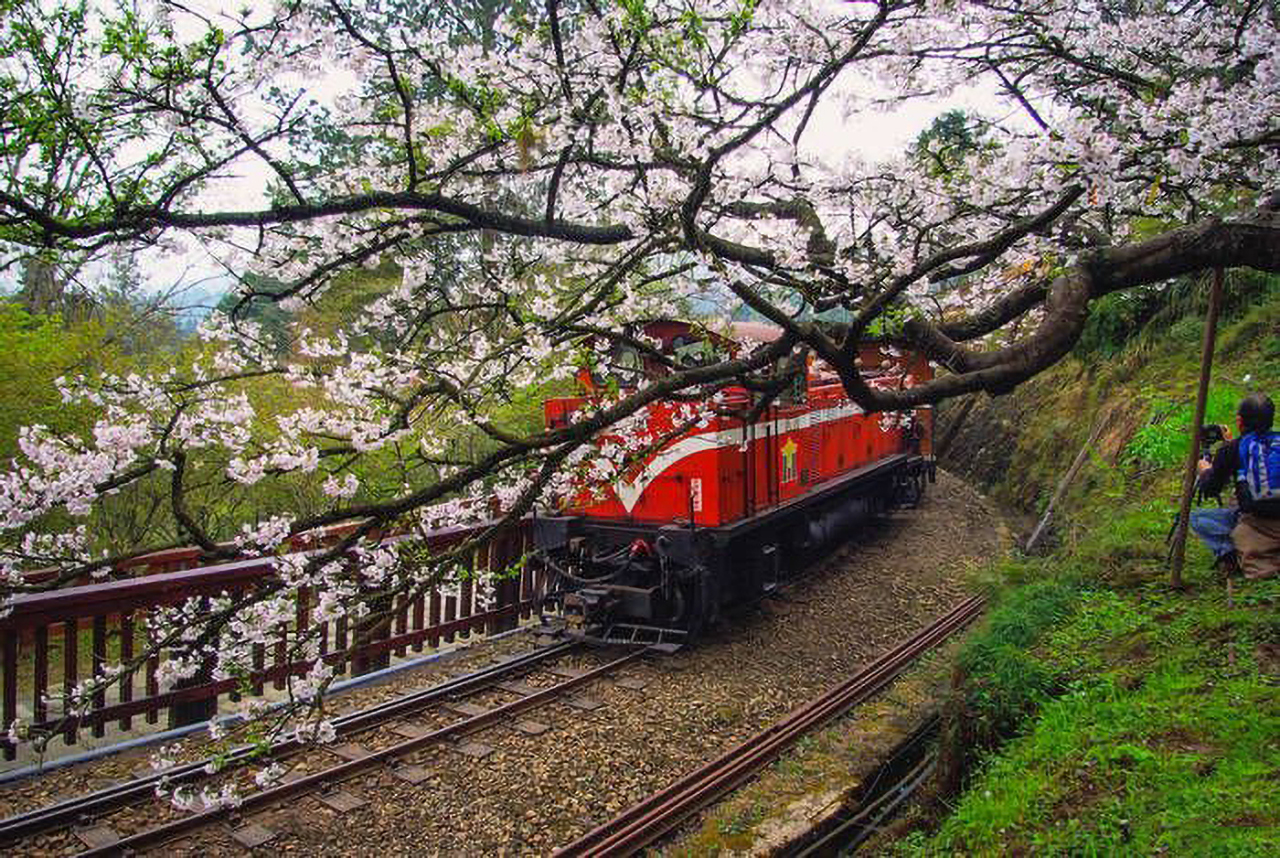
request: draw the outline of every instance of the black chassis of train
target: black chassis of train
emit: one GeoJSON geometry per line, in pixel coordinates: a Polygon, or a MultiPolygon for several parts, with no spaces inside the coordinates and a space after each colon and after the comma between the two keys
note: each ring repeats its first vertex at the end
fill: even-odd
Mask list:
{"type": "Polygon", "coordinates": [[[560,618],[568,634],[597,641],[683,641],[694,637],[730,607],[755,600],[855,526],[894,507],[915,505],[921,498],[926,480],[934,480],[934,463],[916,454],[896,454],[829,480],[814,490],[730,524],[711,528],[678,523],[661,525],[579,516],[545,516],[534,519],[534,553],[549,574],[549,587],[543,603],[544,619],[560,618]]]}

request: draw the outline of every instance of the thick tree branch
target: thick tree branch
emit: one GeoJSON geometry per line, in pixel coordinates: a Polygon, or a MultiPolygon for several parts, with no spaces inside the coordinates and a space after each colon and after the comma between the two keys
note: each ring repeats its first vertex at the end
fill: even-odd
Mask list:
{"type": "Polygon", "coordinates": [[[852,356],[868,325],[877,317],[912,284],[926,276],[933,280],[944,279],[973,271],[987,265],[1019,240],[1027,235],[1044,229],[1064,213],[1083,193],[1083,187],[1074,186],[1067,189],[1055,203],[1039,213],[1019,220],[992,236],[981,240],[958,245],[936,252],[917,264],[909,271],[899,276],[866,304],[850,326],[842,347],[845,356],[852,356]],[[942,268],[946,264],[958,260],[967,260],[959,265],[942,268]]]}
{"type": "Polygon", "coordinates": [[[762,347],[750,356],[677,372],[657,380],[619,402],[569,426],[532,435],[522,439],[512,438],[510,443],[445,479],[432,485],[385,503],[351,506],[295,522],[291,534],[353,519],[367,519],[377,525],[451,494],[496,471],[509,462],[536,451],[565,444],[585,441],[603,429],[634,413],[643,407],[687,388],[733,378],[767,366],[790,352],[797,339],[788,335],[762,347]]]}
{"type": "Polygon", "coordinates": [[[941,322],[937,330],[952,341],[968,341],[988,334],[1040,304],[1048,294],[1048,283],[1037,281],[1019,287],[980,310],[961,319],[941,322]]]}
{"type": "Polygon", "coordinates": [[[934,360],[951,368],[953,373],[902,391],[872,390],[858,378],[850,360],[836,366],[850,393],[864,407],[879,410],[907,408],[974,391],[1003,393],[1055,363],[1076,344],[1087,318],[1089,301],[1110,293],[1219,267],[1247,267],[1280,274],[1280,213],[1264,212],[1230,222],[1213,217],[1139,243],[1096,250],[1049,285],[1044,303],[1045,315],[1034,333],[1015,345],[989,351],[974,351],[959,345],[937,326],[921,317],[907,322],[905,338],[934,360]]]}

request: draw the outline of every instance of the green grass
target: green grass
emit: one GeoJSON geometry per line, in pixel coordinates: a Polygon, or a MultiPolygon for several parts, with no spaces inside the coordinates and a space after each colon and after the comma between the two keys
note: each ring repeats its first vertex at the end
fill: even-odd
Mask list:
{"type": "Polygon", "coordinates": [[[1124,588],[1105,588],[1079,576],[1070,562],[1038,561],[1038,572],[1057,576],[1005,592],[983,630],[962,651],[968,726],[979,740],[1013,736],[981,765],[954,811],[930,837],[918,832],[897,843],[902,855],[1273,855],[1280,850],[1280,580],[1240,583],[1230,606],[1223,587],[1205,574],[1193,575],[1191,594],[1176,593],[1157,581],[1124,588]]]}
{"type": "Polygon", "coordinates": [[[1272,654],[1280,643],[1280,622],[1275,615],[1280,583],[1265,582],[1232,610],[1215,587],[1190,597],[1151,590],[1083,593],[1071,618],[1046,633],[1036,651],[1066,684],[1066,692],[1043,703],[1032,725],[990,760],[974,780],[957,809],[932,838],[907,840],[900,849],[907,854],[1170,855],[1268,855],[1280,852],[1280,700],[1272,654]],[[1228,665],[1228,645],[1234,644],[1235,664],[1228,665]]]}
{"type": "MultiPolygon", "coordinates": [[[[1193,537],[1188,544],[1184,593],[1169,588],[1165,538],[1173,518],[1187,436],[1184,427],[1196,385],[1200,320],[1189,314],[1156,337],[1143,337],[1104,363],[1071,358],[1001,405],[1017,428],[1012,465],[992,489],[993,496],[1034,510],[1043,503],[1101,413],[1111,415],[1109,427],[1060,510],[1057,550],[1047,558],[1012,558],[981,571],[980,581],[998,596],[988,621],[961,653],[963,724],[956,731],[978,762],[950,813],[896,842],[900,855],[1280,855],[1280,580],[1237,582],[1231,604],[1224,585],[1209,570],[1209,555],[1193,537]]],[[[1234,309],[1221,331],[1209,419],[1230,424],[1235,400],[1247,390],[1262,390],[1280,398],[1280,304],[1269,281],[1254,291],[1266,301],[1234,309]]]]}
{"type": "Polygon", "coordinates": [[[717,827],[720,834],[726,837],[732,837],[748,833],[766,815],[766,810],[763,806],[756,804],[739,811],[717,822],[717,827]]]}
{"type": "Polygon", "coordinates": [[[1066,580],[1047,580],[1004,591],[980,633],[968,641],[959,656],[959,665],[966,679],[964,698],[966,743],[972,746],[970,752],[995,745],[1054,693],[1057,682],[1052,670],[1029,647],[1054,624],[1069,614],[1078,598],[1076,584],[1066,580]]]}

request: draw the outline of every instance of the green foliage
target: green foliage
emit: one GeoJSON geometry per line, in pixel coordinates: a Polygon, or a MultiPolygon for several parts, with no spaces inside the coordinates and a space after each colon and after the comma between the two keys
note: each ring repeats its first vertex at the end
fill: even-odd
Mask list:
{"type": "Polygon", "coordinates": [[[750,27],[759,0],[741,0],[739,9],[731,14],[732,28],[730,34],[735,37],[746,31],[750,27]]]}
{"type": "MultiPolygon", "coordinates": [[[[1064,561],[1080,574],[1113,586],[1144,580],[1145,575],[1163,575],[1167,549],[1165,540],[1176,511],[1173,473],[1165,490],[1151,492],[1154,496],[1134,502],[1132,498],[1099,500],[1088,520],[1079,522],[1077,535],[1072,544],[1072,555],[1064,561]]],[[[1196,545],[1191,545],[1189,557],[1195,559],[1196,545]]]]}
{"type": "Polygon", "coordinates": [[[906,321],[916,312],[902,304],[888,306],[884,312],[874,319],[867,329],[867,336],[872,339],[897,337],[901,335],[906,321]]]}
{"type": "Polygon", "coordinates": [[[235,291],[225,294],[216,307],[218,311],[231,316],[237,321],[247,321],[260,325],[263,337],[277,354],[287,354],[291,338],[289,328],[292,319],[290,314],[281,308],[278,303],[266,297],[283,289],[285,284],[271,278],[247,273],[244,278],[246,285],[265,296],[246,301],[235,291]]]}
{"type": "Polygon", "coordinates": [[[539,431],[543,428],[543,403],[550,398],[574,395],[577,388],[575,380],[571,379],[549,380],[530,387],[514,389],[505,403],[495,405],[491,412],[493,421],[498,426],[509,431],[525,434],[529,434],[539,431]]]}
{"type": "Polygon", "coordinates": [[[1060,675],[1079,680],[1091,670],[1101,670],[1118,651],[1130,656],[1138,649],[1141,631],[1147,621],[1146,614],[1136,608],[1130,598],[1113,590],[1096,589],[1082,593],[1070,622],[1057,625],[1045,635],[1037,649],[1060,675]],[[1124,642],[1118,649],[1109,645],[1114,641],[1124,642]]]}
{"type": "Polygon", "coordinates": [[[57,378],[74,370],[85,371],[113,364],[113,350],[99,348],[100,327],[96,324],[83,325],[69,331],[58,317],[29,313],[15,303],[0,300],[0,461],[6,461],[17,453],[17,436],[19,427],[36,424],[45,425],[57,431],[69,431],[83,426],[92,415],[85,409],[64,407],[54,382],[57,378]]]}
{"type": "Polygon", "coordinates": [[[766,809],[759,805],[752,805],[731,816],[719,821],[718,828],[721,835],[730,836],[743,834],[751,830],[765,815],[766,809]]]}
{"type": "Polygon", "coordinates": [[[1053,580],[1033,583],[1004,592],[982,632],[968,641],[958,658],[965,675],[965,705],[968,729],[977,746],[991,746],[1011,734],[1018,723],[1035,710],[1053,693],[1055,676],[1042,661],[1030,653],[1030,648],[1047,630],[1070,614],[1078,598],[1077,585],[1069,580],[1053,580]]]}
{"type": "Polygon", "coordinates": [[[1233,287],[1228,293],[1240,315],[1239,320],[1222,334],[1218,347],[1219,353],[1228,355],[1247,354],[1256,347],[1260,347],[1264,354],[1271,356],[1275,354],[1274,342],[1280,334],[1280,301],[1275,299],[1280,290],[1280,276],[1251,272],[1233,272],[1228,284],[1233,287]]]}
{"type": "Polygon", "coordinates": [[[1203,319],[1191,315],[1187,315],[1176,319],[1166,328],[1162,330],[1161,336],[1168,341],[1188,349],[1202,342],[1203,336],[1203,319]]]}
{"type": "MultiPolygon", "coordinates": [[[[1102,444],[1064,505],[1063,548],[1051,557],[1005,561],[986,573],[1015,587],[1001,598],[988,627],[962,654],[968,673],[964,701],[978,741],[1014,736],[988,756],[951,814],[934,833],[917,832],[894,845],[899,855],[1006,854],[1089,855],[1271,855],[1280,851],[1280,700],[1274,689],[1280,669],[1280,579],[1237,583],[1232,605],[1209,567],[1207,552],[1192,538],[1184,574],[1188,593],[1166,588],[1165,542],[1180,481],[1176,467],[1185,455],[1202,320],[1190,310],[1172,320],[1186,332],[1134,339],[1108,363],[1081,369],[1082,376],[1109,387],[1084,413],[1064,370],[1037,385],[1034,402],[1038,419],[1019,440],[1019,453],[1028,459],[1025,470],[1052,488],[1053,469],[1040,467],[1063,450],[1046,427],[1067,414],[1086,427],[1100,408],[1113,408],[1110,426],[1121,434],[1102,444]]],[[[1268,356],[1279,333],[1280,308],[1261,284],[1229,280],[1264,298],[1255,306],[1237,305],[1224,323],[1206,421],[1232,424],[1246,373],[1256,379],[1250,387],[1273,393],[1280,369],[1268,356]]]]}
{"type": "Polygon", "coordinates": [[[952,109],[937,116],[928,128],[917,136],[909,151],[911,157],[923,164],[935,175],[946,175],[959,170],[968,156],[991,145],[980,122],[961,109],[952,109]]]}
{"type": "MultiPolygon", "coordinates": [[[[340,330],[346,331],[350,321],[358,317],[363,308],[386,293],[401,281],[403,271],[393,263],[383,263],[371,269],[360,268],[347,271],[335,277],[332,284],[328,289],[323,303],[309,306],[294,316],[287,316],[283,324],[296,323],[296,327],[309,329],[316,336],[331,336],[340,330]]],[[[362,347],[371,345],[366,338],[353,337],[353,342],[362,347]]]]}
{"type": "MultiPolygon", "coordinates": [[[[1150,416],[1148,422],[1137,430],[1124,450],[1123,460],[1130,463],[1162,467],[1169,467],[1185,460],[1188,447],[1188,434],[1194,413],[1194,402],[1176,402],[1163,395],[1155,394],[1150,397],[1148,411],[1150,416]]],[[[1233,385],[1222,383],[1211,386],[1206,403],[1205,424],[1221,423],[1234,430],[1236,408],[1246,392],[1233,385]]]]}
{"type": "Polygon", "coordinates": [[[1129,345],[1155,311],[1165,304],[1166,296],[1164,288],[1148,286],[1107,295],[1093,302],[1083,330],[1074,350],[1077,356],[1085,357],[1112,358],[1129,345]]]}
{"type": "Polygon", "coordinates": [[[899,854],[1089,854],[1268,855],[1280,847],[1280,761],[1280,701],[1263,668],[1250,657],[1274,632],[1265,612],[1226,609],[1220,591],[1212,589],[1197,595],[1088,593],[1073,616],[1054,631],[1040,653],[1055,670],[1078,678],[1068,680],[1065,694],[1045,702],[1032,727],[993,758],[934,837],[919,836],[898,843],[899,854]],[[1237,667],[1229,667],[1222,637],[1203,633],[1224,624],[1236,645],[1237,667]]]}
{"type": "MultiPolygon", "coordinates": [[[[1107,295],[1093,302],[1081,336],[1074,349],[1074,354],[1084,359],[1097,360],[1113,358],[1133,345],[1190,347],[1201,342],[1207,300],[1206,277],[1182,277],[1169,284],[1149,285],[1107,295]]],[[[1259,339],[1265,330],[1271,334],[1280,333],[1280,304],[1273,299],[1280,293],[1280,276],[1241,269],[1227,274],[1221,317],[1227,324],[1239,319],[1239,324],[1229,325],[1222,333],[1218,346],[1220,354],[1233,354],[1244,350],[1246,344],[1259,339]]],[[[1165,231],[1169,224],[1154,221],[1153,231],[1165,231]]],[[[1138,229],[1135,237],[1143,238],[1144,230],[1138,229]]]]}
{"type": "Polygon", "coordinates": [[[996,645],[1024,649],[1028,648],[1049,628],[1071,614],[1079,597],[1078,584],[1069,578],[1058,580],[1038,581],[1005,593],[988,620],[983,637],[996,645]]]}

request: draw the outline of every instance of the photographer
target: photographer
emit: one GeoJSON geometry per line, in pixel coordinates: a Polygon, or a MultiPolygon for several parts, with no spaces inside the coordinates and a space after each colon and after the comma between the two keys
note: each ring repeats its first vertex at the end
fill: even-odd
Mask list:
{"type": "Polygon", "coordinates": [[[1240,437],[1221,446],[1211,463],[1201,461],[1199,486],[1202,495],[1218,495],[1230,482],[1234,482],[1237,505],[1233,507],[1195,509],[1191,515],[1189,526],[1215,555],[1215,566],[1228,575],[1242,570],[1246,577],[1253,579],[1270,577],[1280,571],[1280,433],[1271,432],[1275,408],[1270,398],[1262,394],[1251,394],[1240,403],[1236,416],[1240,437]]]}

